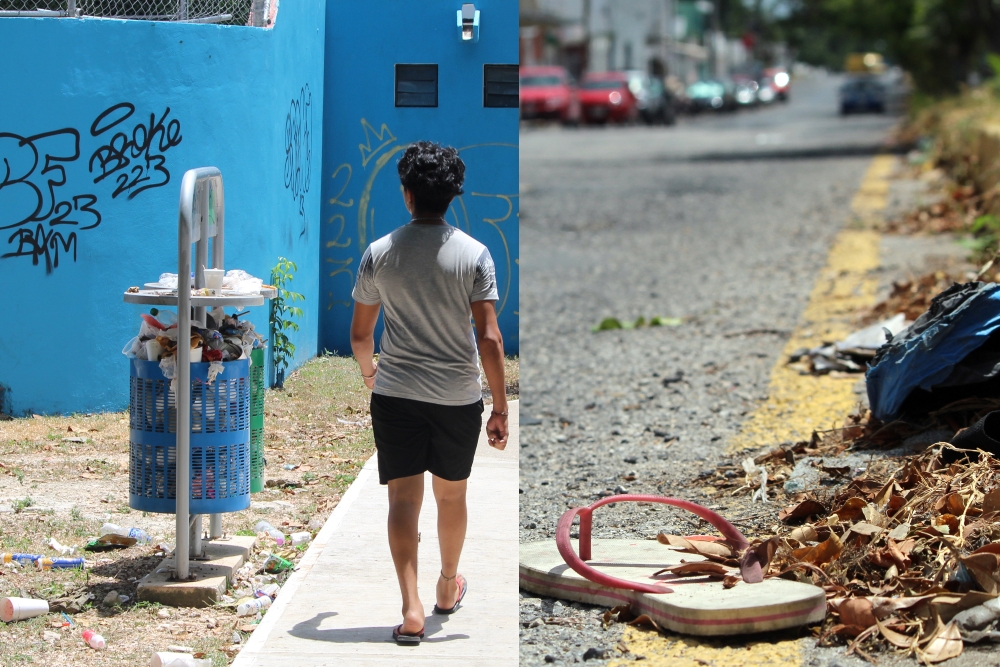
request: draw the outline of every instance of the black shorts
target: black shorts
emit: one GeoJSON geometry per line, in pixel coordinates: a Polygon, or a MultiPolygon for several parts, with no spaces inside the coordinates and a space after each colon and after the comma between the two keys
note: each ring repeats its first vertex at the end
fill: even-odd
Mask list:
{"type": "Polygon", "coordinates": [[[444,405],[372,393],[371,414],[375,442],[378,453],[379,483],[386,484],[393,479],[421,474],[426,471],[449,481],[460,481],[469,478],[482,427],[483,401],[461,406],[444,405]]]}

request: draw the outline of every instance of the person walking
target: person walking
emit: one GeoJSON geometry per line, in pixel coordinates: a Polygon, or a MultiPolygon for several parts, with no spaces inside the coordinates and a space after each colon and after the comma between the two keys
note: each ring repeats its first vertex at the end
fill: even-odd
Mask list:
{"type": "Polygon", "coordinates": [[[465,166],[456,149],[422,141],[407,147],[397,165],[409,222],[371,244],[364,252],[357,273],[351,334],[352,349],[367,387],[372,390],[371,411],[380,482],[389,487],[388,540],[402,596],[402,621],[391,634],[399,644],[419,644],[424,635],[424,611],[417,589],[418,520],[424,493],[424,473],[430,471],[437,508],[441,568],[435,591],[434,614],[454,614],[465,597],[470,583],[457,571],[467,528],[466,490],[481,429],[483,408],[480,362],[492,395],[492,411],[486,424],[489,445],[501,450],[506,446],[508,431],[503,344],[495,308],[498,297],[494,264],[486,246],[446,222],[445,215],[453,198],[463,193],[465,166]],[[385,315],[378,362],[374,361],[374,332],[380,309],[385,315]]]}

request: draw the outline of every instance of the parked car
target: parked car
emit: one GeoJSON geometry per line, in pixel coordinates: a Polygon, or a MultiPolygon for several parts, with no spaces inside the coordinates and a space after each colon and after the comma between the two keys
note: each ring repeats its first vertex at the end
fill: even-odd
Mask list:
{"type": "Polygon", "coordinates": [[[687,90],[689,109],[693,112],[712,110],[718,111],[735,109],[736,105],[733,86],[719,81],[709,80],[702,80],[690,85],[687,90]]]}
{"type": "Polygon", "coordinates": [[[783,101],[787,101],[790,94],[790,88],[791,78],[787,70],[781,67],[766,68],[763,73],[765,77],[771,78],[775,94],[778,100],[783,101]]]}
{"type": "Polygon", "coordinates": [[[773,103],[778,97],[777,88],[772,78],[765,76],[760,79],[757,94],[758,103],[765,105],[773,103]]]}
{"type": "Polygon", "coordinates": [[[578,124],[581,117],[581,110],[578,90],[565,68],[551,66],[547,67],[524,67],[520,69],[520,111],[522,119],[554,119],[566,124],[578,124]]]}
{"type": "Polygon", "coordinates": [[[672,100],[665,91],[662,81],[639,70],[627,71],[629,89],[635,97],[638,110],[644,122],[648,124],[673,124],[676,119],[676,112],[673,107],[672,100]]]}
{"type": "Polygon", "coordinates": [[[845,115],[857,112],[869,112],[884,113],[886,109],[886,90],[884,85],[873,76],[860,76],[848,79],[840,88],[840,114],[845,115]]]}
{"type": "Polygon", "coordinates": [[[735,80],[735,98],[738,105],[743,107],[756,106],[758,103],[758,94],[759,86],[758,82],[748,77],[741,77],[735,80]]]}
{"type": "Polygon", "coordinates": [[[602,124],[610,121],[622,123],[635,121],[639,116],[638,100],[630,87],[630,76],[624,72],[606,72],[602,73],[592,73],[585,76],[580,88],[580,100],[583,118],[586,122],[602,124]]]}

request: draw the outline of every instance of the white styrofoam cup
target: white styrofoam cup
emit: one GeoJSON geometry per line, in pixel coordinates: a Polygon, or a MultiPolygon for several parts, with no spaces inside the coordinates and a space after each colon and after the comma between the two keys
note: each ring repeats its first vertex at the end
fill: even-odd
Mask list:
{"type": "Polygon", "coordinates": [[[46,600],[26,598],[7,597],[0,600],[0,620],[6,623],[19,620],[23,620],[43,615],[49,613],[49,606],[46,600]]]}

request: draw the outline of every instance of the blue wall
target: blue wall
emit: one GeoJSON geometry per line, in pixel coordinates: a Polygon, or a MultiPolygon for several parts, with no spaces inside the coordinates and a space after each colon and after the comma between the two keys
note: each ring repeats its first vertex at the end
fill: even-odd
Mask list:
{"type": "Polygon", "coordinates": [[[476,0],[476,7],[482,11],[479,43],[460,42],[455,16],[462,3],[455,0],[388,0],[379,3],[351,2],[330,3],[327,24],[322,204],[321,349],[350,353],[349,326],[352,309],[351,293],[360,256],[370,242],[410,220],[401,198],[396,162],[405,146],[417,140],[432,140],[459,148],[467,167],[465,194],[455,201],[447,220],[489,246],[497,268],[500,297],[497,307],[507,353],[518,352],[518,108],[483,108],[483,64],[516,64],[518,60],[518,3],[513,0],[476,0]],[[439,106],[435,108],[395,108],[394,103],[394,64],[439,64],[439,106]]]}
{"type": "MultiPolygon", "coordinates": [[[[213,165],[221,169],[225,183],[227,268],[242,268],[265,279],[280,255],[297,262],[299,270],[292,287],[307,297],[297,343],[296,364],[318,351],[319,312],[330,300],[319,290],[321,137],[325,3],[320,0],[296,0],[282,3],[273,29],[90,19],[0,19],[0,237],[0,375],[5,409],[17,414],[122,409],[127,401],[127,367],[120,348],[137,332],[141,308],[123,304],[122,291],[176,269],[178,196],[181,177],[188,168],[213,165]]],[[[256,308],[251,319],[266,336],[267,308],[256,308]]]]}

